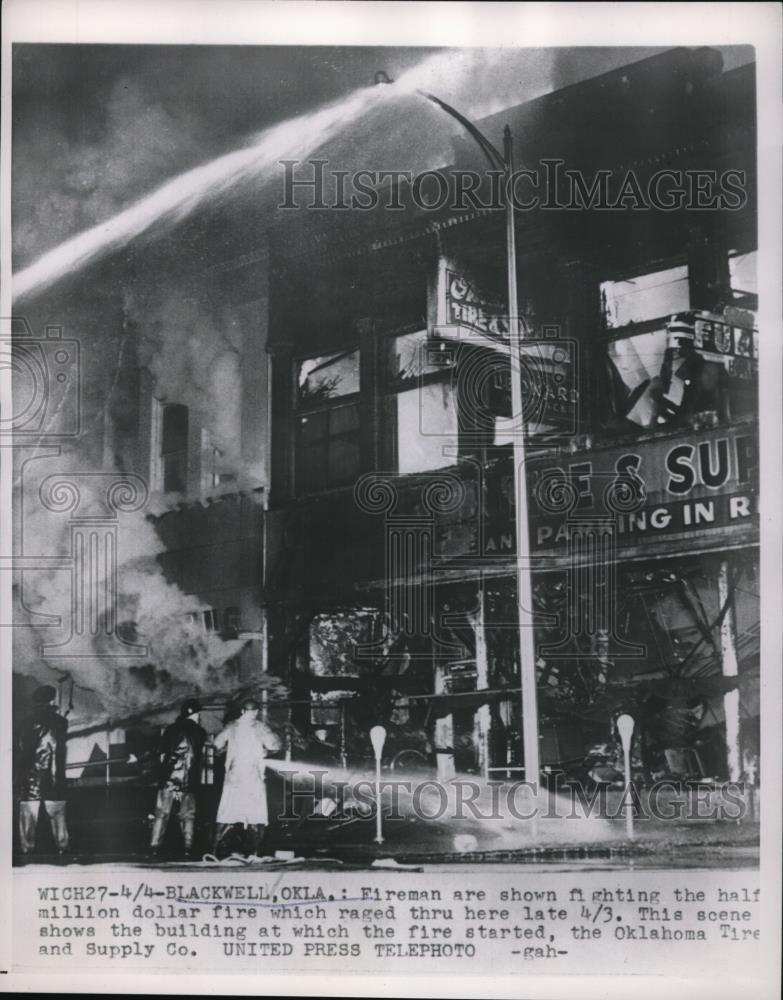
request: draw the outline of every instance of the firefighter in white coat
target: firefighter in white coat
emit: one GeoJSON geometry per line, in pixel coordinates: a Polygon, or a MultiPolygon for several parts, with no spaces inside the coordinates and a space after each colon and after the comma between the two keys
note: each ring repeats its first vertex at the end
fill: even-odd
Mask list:
{"type": "Polygon", "coordinates": [[[279,739],[258,717],[259,703],[252,699],[242,702],[240,717],[227,724],[214,740],[216,752],[226,751],[225,778],[216,820],[215,854],[230,828],[240,823],[250,836],[252,853],[259,854],[268,820],[265,774],[267,751],[277,751],[281,745],[279,739]]]}

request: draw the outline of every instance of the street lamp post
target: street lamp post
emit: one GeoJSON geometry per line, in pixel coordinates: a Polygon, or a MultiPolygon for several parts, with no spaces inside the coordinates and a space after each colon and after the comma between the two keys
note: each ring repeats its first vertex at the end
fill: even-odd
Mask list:
{"type": "Polygon", "coordinates": [[[387,734],[384,726],[376,725],[370,731],[370,738],[374,753],[376,769],[375,782],[376,812],[376,835],[374,839],[376,844],[382,844],[384,840],[382,828],[381,772],[381,762],[383,749],[387,734]]]}
{"type": "Polygon", "coordinates": [[[621,714],[616,722],[618,732],[620,736],[623,750],[624,766],[625,795],[626,799],[625,808],[626,834],[629,839],[634,839],[634,821],[633,814],[631,761],[630,757],[633,732],[635,723],[633,717],[628,714],[621,714]]]}
{"type": "Polygon", "coordinates": [[[514,204],[511,195],[514,168],[512,134],[509,126],[505,125],[502,155],[474,124],[449,105],[433,95],[419,91],[421,95],[458,121],[477,143],[493,169],[501,171],[504,178],[504,204],[506,220],[506,260],[508,292],[510,361],[511,369],[512,410],[518,422],[512,433],[513,444],[518,616],[518,638],[523,730],[523,761],[526,781],[538,783],[540,771],[535,642],[532,618],[532,588],[530,566],[529,519],[525,464],[525,436],[521,379],[523,326],[518,308],[517,271],[514,204]]]}

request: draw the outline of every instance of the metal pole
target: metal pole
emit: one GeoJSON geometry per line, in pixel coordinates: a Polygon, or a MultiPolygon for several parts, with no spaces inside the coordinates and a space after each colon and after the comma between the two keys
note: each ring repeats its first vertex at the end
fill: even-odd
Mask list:
{"type": "MultiPolygon", "coordinates": [[[[729,780],[736,783],[740,780],[742,770],[740,748],[740,720],[739,689],[735,688],[724,693],[725,731],[726,735],[727,761],[729,780]]],[[[738,663],[733,602],[723,617],[720,629],[721,665],[723,677],[736,677],[738,673],[738,663]]],[[[718,584],[718,607],[723,608],[732,598],[730,592],[729,563],[726,558],[720,561],[718,584]]]]}
{"type": "Polygon", "coordinates": [[[261,495],[261,535],[262,539],[261,580],[262,605],[261,609],[261,670],[264,682],[261,694],[262,708],[262,720],[264,724],[268,724],[268,692],[269,648],[268,616],[267,595],[267,554],[268,546],[267,529],[268,494],[265,488],[261,495]]]}
{"type": "Polygon", "coordinates": [[[346,713],[346,704],[345,699],[341,699],[340,704],[339,729],[339,747],[340,765],[343,770],[347,769],[347,752],[346,713]]]}
{"type": "Polygon", "coordinates": [[[381,764],[383,748],[386,737],[386,729],[381,725],[373,727],[370,731],[370,737],[375,757],[376,769],[375,791],[376,803],[376,829],[375,844],[382,844],[384,840],[382,830],[381,772],[381,764]]]}
{"type": "Polygon", "coordinates": [[[517,423],[512,434],[513,446],[516,541],[516,564],[518,611],[518,630],[523,736],[523,761],[526,781],[538,783],[540,772],[535,642],[532,618],[532,587],[530,567],[529,519],[525,459],[525,435],[521,378],[522,370],[522,327],[519,321],[514,203],[510,193],[513,175],[513,139],[508,124],[504,130],[504,159],[506,174],[505,206],[506,212],[506,228],[512,411],[517,423]]]}
{"type": "Polygon", "coordinates": [[[631,768],[631,748],[633,732],[635,723],[633,717],[627,714],[623,714],[618,718],[616,723],[622,744],[624,762],[626,835],[630,839],[634,838],[633,792],[631,768]]]}
{"type": "MultiPolygon", "coordinates": [[[[529,559],[529,528],[525,458],[524,426],[520,426],[512,435],[515,470],[516,549],[520,674],[522,692],[523,758],[526,780],[537,784],[540,774],[535,652],[535,642],[532,624],[532,589],[529,559]]],[[[513,172],[513,139],[508,124],[504,130],[503,156],[471,121],[445,102],[431,94],[419,90],[420,95],[435,104],[461,124],[472,137],[493,169],[503,169],[506,183],[505,195],[511,379],[513,412],[522,422],[521,353],[517,287],[516,253],[513,200],[510,195],[513,172]]]]}
{"type": "Polygon", "coordinates": [[[375,843],[382,844],[384,839],[382,832],[382,813],[381,790],[381,761],[379,757],[376,760],[375,798],[376,796],[376,830],[375,843]]]}
{"type": "MultiPolygon", "coordinates": [[[[476,669],[476,690],[488,689],[490,685],[489,680],[489,661],[487,647],[485,625],[485,598],[483,581],[480,580],[477,589],[478,608],[475,616],[471,616],[471,622],[474,631],[476,655],[475,659],[476,669]]],[[[485,780],[489,780],[491,763],[490,758],[491,714],[489,704],[483,704],[476,708],[474,729],[478,754],[478,768],[485,780]]]]}

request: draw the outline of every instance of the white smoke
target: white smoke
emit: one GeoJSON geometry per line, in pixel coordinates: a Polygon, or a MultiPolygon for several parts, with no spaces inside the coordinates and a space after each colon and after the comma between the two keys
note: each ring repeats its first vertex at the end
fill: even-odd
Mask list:
{"type": "MultiPolygon", "coordinates": [[[[303,160],[335,139],[342,143],[355,132],[353,163],[342,161],[340,167],[386,167],[402,159],[404,169],[422,170],[448,162],[451,138],[460,127],[415,92],[431,92],[473,120],[551,92],[555,86],[605,72],[655,50],[625,49],[577,50],[566,60],[561,49],[498,49],[454,49],[436,53],[404,72],[392,85],[361,88],[337,102],[269,127],[234,150],[171,178],[134,203],[112,214],[113,208],[124,204],[123,193],[131,179],[137,184],[139,173],[154,174],[172,164],[175,153],[190,161],[204,125],[194,113],[187,121],[176,120],[164,107],[149,106],[136,82],[119,80],[108,102],[111,143],[70,149],[67,136],[61,139],[68,168],[63,190],[30,191],[27,204],[40,206],[16,223],[15,239],[21,248],[40,244],[39,228],[56,219],[55,231],[71,230],[83,219],[101,218],[100,222],[65,240],[14,275],[12,292],[16,301],[137,238],[154,227],[173,225],[201,206],[251,182],[268,180],[278,172],[280,159],[303,160]],[[370,114],[371,128],[361,121],[370,114]]],[[[17,171],[20,186],[25,184],[22,171],[17,171]]],[[[380,62],[385,50],[377,49],[380,62]]]]}
{"type": "MultiPolygon", "coordinates": [[[[156,177],[180,156],[191,159],[199,128],[195,120],[177,121],[162,108],[148,108],[139,90],[120,81],[109,100],[108,116],[117,123],[111,146],[63,146],[68,167],[64,189],[30,193],[30,202],[42,209],[15,216],[19,244],[37,247],[46,214],[59,216],[57,231],[72,231],[87,220],[102,219],[53,248],[12,277],[16,303],[144,235],[173,225],[208,203],[280,178],[280,160],[303,160],[325,147],[344,170],[353,167],[423,169],[447,162],[458,125],[415,92],[429,90],[473,119],[551,91],[557,62],[551,50],[452,50],[430,56],[390,85],[362,89],[333,104],[270,127],[235,150],[171,178],[128,207],[124,202],[124,190],[145,171],[156,177]]],[[[108,709],[136,710],[187,687],[212,691],[224,682],[220,669],[237,651],[237,646],[188,626],[184,615],[204,609],[164,578],[156,559],[162,545],[152,525],[140,514],[125,519],[120,533],[120,611],[149,649],[147,674],[131,671],[127,663],[102,656],[97,642],[95,658],[68,662],[68,671],[108,709]]],[[[189,406],[230,465],[242,471],[234,430],[238,426],[243,344],[228,312],[216,316],[195,289],[182,287],[152,295],[139,314],[139,364],[150,369],[160,396],[189,406]]],[[[66,573],[42,570],[26,572],[20,591],[30,613],[69,615],[71,586],[66,573]]],[[[28,506],[25,530],[35,534],[41,554],[68,554],[69,540],[66,520],[28,506]]],[[[17,663],[41,679],[61,664],[40,659],[40,644],[50,639],[50,630],[37,627],[17,630],[17,663]]],[[[83,453],[74,457],[74,471],[90,471],[95,458],[83,453]]],[[[102,349],[108,359],[116,342],[108,340],[102,349]]],[[[109,385],[116,387],[120,365],[109,385]]],[[[594,72],[610,68],[605,60],[594,72]]],[[[614,65],[624,58],[619,49],[614,65]]]]}
{"type": "Polygon", "coordinates": [[[36,290],[54,282],[76,269],[109,252],[122,247],[154,226],[176,224],[209,199],[215,200],[237,185],[264,174],[277,165],[281,159],[302,159],[382,97],[379,87],[361,90],[332,106],[279,124],[264,131],[248,145],[188,171],[164,183],[149,195],[103,222],[65,241],[13,276],[12,293],[17,302],[36,290]]]}
{"type": "Polygon", "coordinates": [[[225,315],[215,315],[208,302],[193,288],[163,288],[148,301],[139,321],[139,362],[154,376],[157,398],[186,405],[197,423],[208,432],[211,445],[219,451],[225,468],[238,472],[241,466],[240,443],[241,397],[242,329],[225,315]]]}
{"type": "MultiPolygon", "coordinates": [[[[60,569],[42,567],[25,570],[16,587],[18,607],[14,632],[14,661],[16,670],[47,683],[67,673],[81,692],[92,692],[91,698],[76,697],[77,715],[103,713],[117,717],[153,707],[195,691],[203,693],[227,690],[232,683],[223,666],[243,648],[243,641],[223,639],[218,633],[206,630],[199,616],[207,606],[166,579],[156,557],[165,549],[146,509],[119,514],[117,530],[117,593],[112,612],[116,619],[113,628],[101,611],[97,630],[90,637],[89,655],[73,656],[70,648],[55,646],[67,638],[76,612],[74,601],[90,615],[94,594],[74,594],[80,578],[73,570],[69,515],[52,511],[34,502],[39,490],[31,484],[23,510],[18,511],[17,528],[23,525],[25,536],[35,540],[26,550],[33,564],[39,557],[62,560],[60,569]],[[136,646],[119,646],[117,635],[136,646]]],[[[41,461],[56,466],[56,478],[75,482],[88,503],[92,476],[84,474],[87,463],[65,470],[61,458],[41,461]]],[[[107,563],[97,560],[91,568],[97,592],[114,585],[107,563]]],[[[95,483],[96,495],[102,484],[95,483]]]]}

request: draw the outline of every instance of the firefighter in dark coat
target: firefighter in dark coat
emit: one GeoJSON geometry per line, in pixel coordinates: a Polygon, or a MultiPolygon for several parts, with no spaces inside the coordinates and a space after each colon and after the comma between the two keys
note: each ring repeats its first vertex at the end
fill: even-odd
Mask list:
{"type": "Polygon", "coordinates": [[[183,704],[179,718],[164,731],[161,759],[161,768],[151,840],[152,853],[157,853],[166,831],[174,804],[178,804],[178,818],[187,854],[192,851],[195,831],[196,807],[196,795],[201,783],[202,759],[206,733],[199,723],[201,704],[195,699],[187,699],[183,704]]]}
{"type": "Polygon", "coordinates": [[[58,851],[62,855],[69,847],[69,836],[66,821],[66,783],[65,776],[67,720],[58,713],[53,703],[57,692],[52,685],[44,685],[33,693],[33,710],[23,722],[17,743],[19,775],[19,832],[21,852],[26,854],[35,848],[36,829],[42,801],[50,823],[58,851]]]}

